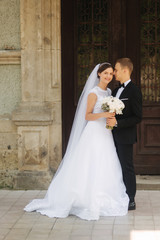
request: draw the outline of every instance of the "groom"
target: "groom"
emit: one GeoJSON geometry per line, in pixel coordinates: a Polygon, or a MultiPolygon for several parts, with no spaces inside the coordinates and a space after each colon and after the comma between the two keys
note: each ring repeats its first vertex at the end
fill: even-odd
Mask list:
{"type": "Polygon", "coordinates": [[[113,135],[117,151],[118,156],[122,167],[123,177],[124,183],[126,187],[126,191],[130,199],[129,204],[128,210],[135,210],[136,208],[135,198],[136,190],[136,180],[133,163],[133,145],[137,139],[136,128],[136,124],[140,122],[142,117],[142,96],[141,92],[137,86],[131,81],[130,77],[133,70],[133,64],[129,58],[121,58],[116,61],[114,74],[116,81],[120,81],[120,87],[115,89],[112,94],[113,96],[118,98],[122,100],[125,105],[122,115],[118,115],[114,118],[107,120],[107,124],[114,127],[113,130],[113,135]]]}

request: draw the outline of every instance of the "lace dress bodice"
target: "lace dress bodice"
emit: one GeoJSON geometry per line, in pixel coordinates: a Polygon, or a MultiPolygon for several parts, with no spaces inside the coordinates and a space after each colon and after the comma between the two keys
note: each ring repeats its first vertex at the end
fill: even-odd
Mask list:
{"type": "Polygon", "coordinates": [[[99,113],[104,111],[101,109],[101,107],[103,98],[108,97],[106,96],[111,96],[111,91],[108,87],[106,90],[101,89],[101,88],[97,86],[93,88],[90,92],[91,93],[95,93],[97,96],[97,101],[94,107],[93,112],[94,113],[99,113]]]}

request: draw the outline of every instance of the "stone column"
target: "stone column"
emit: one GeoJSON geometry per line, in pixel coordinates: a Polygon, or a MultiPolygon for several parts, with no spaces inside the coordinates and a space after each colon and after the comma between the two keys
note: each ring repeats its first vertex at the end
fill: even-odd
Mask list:
{"type": "Polygon", "coordinates": [[[19,139],[18,144],[19,172],[17,177],[15,180],[15,188],[36,189],[43,189],[47,188],[61,159],[61,65],[60,14],[60,0],[21,0],[20,12],[21,18],[21,65],[22,87],[22,101],[19,107],[12,113],[12,119],[18,128],[19,139]]]}

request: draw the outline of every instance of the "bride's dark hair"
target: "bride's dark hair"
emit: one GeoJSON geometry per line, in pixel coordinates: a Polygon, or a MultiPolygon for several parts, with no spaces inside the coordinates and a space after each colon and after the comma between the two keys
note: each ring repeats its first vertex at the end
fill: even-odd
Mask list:
{"type": "Polygon", "coordinates": [[[104,62],[105,63],[101,63],[99,66],[97,73],[98,79],[99,77],[98,73],[100,73],[107,69],[108,68],[112,68],[113,69],[112,65],[110,63],[104,62]]]}

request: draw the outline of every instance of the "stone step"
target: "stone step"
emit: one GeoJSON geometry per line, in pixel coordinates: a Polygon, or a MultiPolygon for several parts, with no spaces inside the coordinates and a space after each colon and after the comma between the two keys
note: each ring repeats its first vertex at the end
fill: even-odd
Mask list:
{"type": "Polygon", "coordinates": [[[160,190],[160,175],[137,175],[136,178],[137,186],[137,190],[160,190]]]}

